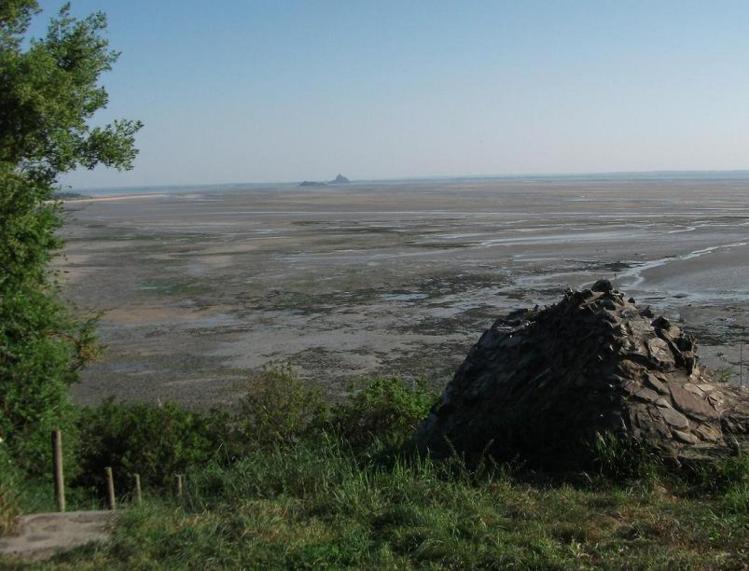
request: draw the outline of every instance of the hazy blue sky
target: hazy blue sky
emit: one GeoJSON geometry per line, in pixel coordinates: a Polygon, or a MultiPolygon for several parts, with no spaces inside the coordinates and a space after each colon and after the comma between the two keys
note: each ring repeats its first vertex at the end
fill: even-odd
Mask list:
{"type": "MultiPolygon", "coordinates": [[[[123,52],[115,70],[103,79],[110,92],[110,107],[99,115],[101,122],[118,117],[139,118],[146,124],[137,141],[141,151],[134,171],[123,174],[108,171],[82,172],[64,178],[75,187],[328,179],[341,172],[355,179],[453,175],[679,169],[749,169],[749,4],[745,1],[518,0],[511,2],[345,0],[337,1],[73,0],[74,13],[81,15],[100,9],[109,14],[111,46],[123,52]]],[[[42,0],[45,18],[63,2],[42,0]]]]}

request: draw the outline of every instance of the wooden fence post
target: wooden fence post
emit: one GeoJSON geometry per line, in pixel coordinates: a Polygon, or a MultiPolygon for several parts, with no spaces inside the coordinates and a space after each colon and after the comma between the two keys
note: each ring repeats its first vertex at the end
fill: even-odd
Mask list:
{"type": "Polygon", "coordinates": [[[179,499],[183,496],[183,477],[181,474],[177,474],[176,477],[176,494],[179,499]]]}
{"type": "Polygon", "coordinates": [[[744,386],[743,379],[743,370],[744,366],[743,359],[743,336],[740,341],[739,350],[739,386],[744,386]]]}
{"type": "Polygon", "coordinates": [[[142,505],[142,494],[140,476],[139,474],[134,474],[135,494],[136,505],[142,505]]]}
{"type": "Polygon", "coordinates": [[[62,438],[62,432],[58,429],[52,432],[53,459],[54,481],[54,489],[58,512],[64,512],[66,508],[63,465],[62,438]]]}
{"type": "Polygon", "coordinates": [[[109,510],[116,510],[116,500],[114,486],[113,473],[111,467],[106,467],[105,470],[107,489],[107,502],[109,510]]]}

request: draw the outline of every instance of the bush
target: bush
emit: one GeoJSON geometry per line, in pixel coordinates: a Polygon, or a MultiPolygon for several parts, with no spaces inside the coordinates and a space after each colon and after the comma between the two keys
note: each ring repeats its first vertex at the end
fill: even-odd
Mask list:
{"type": "Polygon", "coordinates": [[[77,480],[77,485],[103,487],[104,467],[112,467],[120,493],[131,489],[131,475],[140,474],[143,484],[158,487],[165,487],[171,484],[175,474],[184,472],[188,467],[215,461],[225,462],[231,459],[230,443],[232,436],[228,414],[219,412],[201,413],[184,410],[175,404],[169,403],[161,407],[144,404],[118,404],[110,400],[97,407],[83,409],[80,418],[80,474],[77,480]]]}
{"type": "Polygon", "coordinates": [[[354,449],[366,448],[376,440],[386,443],[390,447],[402,446],[410,439],[419,423],[425,418],[436,398],[435,394],[427,389],[424,383],[411,383],[395,378],[375,379],[362,391],[357,394],[348,402],[337,406],[332,413],[331,425],[354,449]]]}
{"type": "MultiPolygon", "coordinates": [[[[47,474],[51,465],[50,433],[59,428],[66,433],[66,449],[73,452],[75,447],[75,421],[76,411],[69,398],[69,386],[78,380],[78,370],[93,345],[90,333],[90,324],[77,324],[57,298],[51,286],[42,291],[36,291],[27,284],[13,284],[11,295],[6,295],[7,276],[0,276],[0,412],[0,433],[6,440],[6,445],[19,466],[31,477],[47,474]]],[[[7,240],[0,231],[0,242],[7,240]]],[[[0,220],[4,215],[0,207],[0,220]]]]}
{"type": "Polygon", "coordinates": [[[375,442],[384,443],[390,448],[402,446],[412,434],[416,426],[427,413],[434,396],[420,384],[410,386],[396,379],[376,380],[346,404],[337,406],[334,412],[326,405],[319,390],[309,388],[287,368],[267,370],[254,376],[235,416],[216,411],[207,413],[191,412],[171,403],[160,407],[144,404],[119,404],[110,400],[97,407],[82,409],[79,416],[80,452],[78,465],[70,468],[79,472],[72,484],[104,491],[104,467],[112,467],[119,495],[132,490],[132,474],[140,474],[143,485],[163,489],[172,486],[174,475],[211,463],[219,469],[262,450],[284,455],[304,443],[325,448],[334,441],[347,448],[360,452],[375,442]]]}
{"type": "Polygon", "coordinates": [[[288,367],[266,369],[250,378],[246,395],[241,402],[237,422],[237,426],[246,447],[264,447],[277,444],[288,444],[298,441],[312,430],[323,425],[328,415],[328,408],[319,390],[309,387],[296,376],[288,367]]]}

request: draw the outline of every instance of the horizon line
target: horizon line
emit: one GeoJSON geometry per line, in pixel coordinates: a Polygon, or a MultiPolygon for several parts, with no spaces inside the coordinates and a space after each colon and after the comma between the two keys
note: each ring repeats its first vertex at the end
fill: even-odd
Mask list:
{"type": "MultiPolygon", "coordinates": [[[[552,178],[629,177],[682,175],[721,175],[740,174],[749,175],[749,168],[743,169],[666,169],[623,171],[583,171],[561,172],[537,172],[506,174],[474,174],[452,175],[423,175],[399,177],[351,179],[349,183],[338,183],[331,186],[344,186],[348,184],[373,183],[383,183],[405,181],[467,180],[474,179],[503,179],[552,178]]],[[[245,185],[298,185],[304,181],[321,182],[331,184],[329,180],[321,181],[310,179],[301,180],[269,181],[238,181],[194,183],[183,184],[173,183],[103,186],[85,186],[61,185],[60,191],[82,191],[132,189],[186,188],[223,187],[245,185]]]]}

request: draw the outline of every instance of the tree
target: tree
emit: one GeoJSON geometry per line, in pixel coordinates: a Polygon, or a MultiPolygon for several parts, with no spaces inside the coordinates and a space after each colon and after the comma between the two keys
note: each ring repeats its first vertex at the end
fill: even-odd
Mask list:
{"type": "Polygon", "coordinates": [[[69,385],[78,379],[78,372],[94,348],[91,322],[77,320],[60,299],[56,280],[48,264],[62,244],[56,233],[62,222],[61,206],[54,198],[59,175],[80,167],[91,168],[100,165],[129,170],[135,157],[134,136],[141,126],[141,122],[120,120],[104,127],[92,127],[89,123],[94,114],[108,104],[108,94],[99,83],[101,74],[111,69],[119,54],[110,50],[105,36],[106,17],[100,12],[83,19],[74,19],[67,4],[51,22],[44,38],[27,38],[31,18],[40,11],[37,0],[0,0],[0,437],[19,463],[31,472],[42,469],[47,464],[49,431],[58,426],[72,426],[72,408],[69,398],[69,385]]]}

